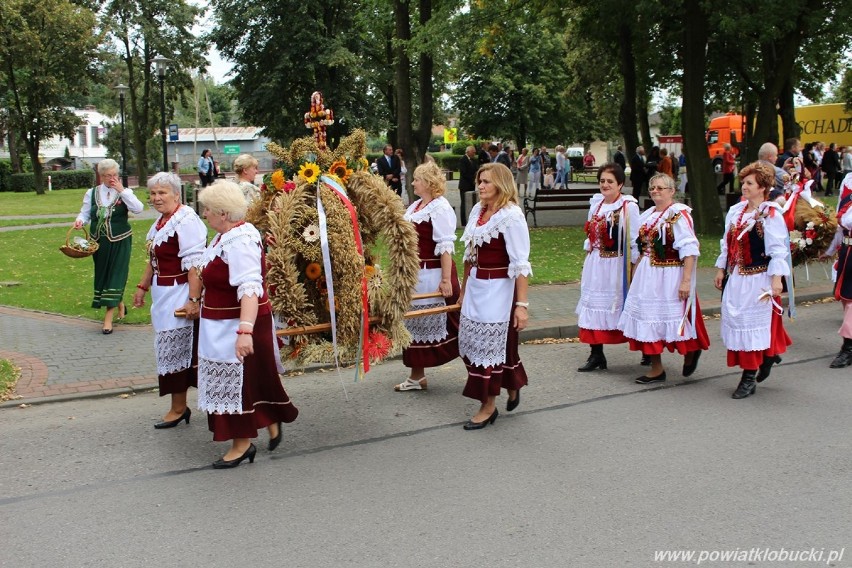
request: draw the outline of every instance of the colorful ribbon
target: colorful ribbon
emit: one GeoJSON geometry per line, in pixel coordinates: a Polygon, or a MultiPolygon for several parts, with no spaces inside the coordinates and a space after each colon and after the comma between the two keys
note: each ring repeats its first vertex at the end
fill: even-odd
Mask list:
{"type": "MultiPolygon", "coordinates": [[[[348,210],[353,229],[353,235],[357,252],[363,257],[363,247],[356,210],[349,199],[345,189],[336,179],[328,176],[321,176],[317,189],[317,204],[319,216],[321,246],[323,254],[323,261],[325,269],[332,329],[332,339],[336,364],[338,357],[335,305],[331,264],[328,242],[326,216],[322,204],[320,186],[324,185],[335,193],[348,210]]],[[[359,336],[359,344],[356,359],[356,383],[364,373],[369,371],[368,341],[369,335],[369,321],[367,287],[366,276],[362,272],[361,281],[362,321],[359,336]]]]}

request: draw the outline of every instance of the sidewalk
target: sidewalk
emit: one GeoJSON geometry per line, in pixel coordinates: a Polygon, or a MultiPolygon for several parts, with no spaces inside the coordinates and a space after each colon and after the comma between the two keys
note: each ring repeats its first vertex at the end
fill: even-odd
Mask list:
{"type": "MultiPolygon", "coordinates": [[[[153,349],[153,332],[150,325],[128,325],[116,324],[112,335],[102,336],[100,322],[0,306],[0,358],[10,359],[23,371],[15,393],[22,398],[0,404],[0,408],[24,403],[43,402],[90,396],[100,396],[149,390],[157,387],[157,377],[153,349]]],[[[521,335],[521,341],[546,338],[568,338],[577,336],[577,322],[574,312],[579,296],[579,283],[532,286],[529,291],[530,311],[530,325],[521,335]]],[[[797,303],[830,297],[834,286],[820,264],[810,268],[810,280],[806,279],[804,267],[795,269],[797,303]]],[[[703,313],[709,316],[720,312],[720,294],[713,286],[714,269],[704,268],[698,270],[698,292],[703,313]]],[[[719,338],[710,337],[715,349],[721,348],[719,338]]]]}

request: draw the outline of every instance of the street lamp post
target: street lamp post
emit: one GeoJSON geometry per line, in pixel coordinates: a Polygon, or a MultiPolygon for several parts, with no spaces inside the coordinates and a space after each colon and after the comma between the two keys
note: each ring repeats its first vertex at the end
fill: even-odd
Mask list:
{"type": "Polygon", "coordinates": [[[163,153],[163,172],[169,172],[168,161],[168,154],[166,130],[164,79],[168,65],[171,60],[161,55],[159,55],[152,60],[155,66],[156,72],[158,76],[160,89],[161,117],[161,129],[163,153]]]}
{"type": "Polygon", "coordinates": [[[127,161],[126,158],[127,153],[126,148],[125,112],[125,96],[129,89],[130,88],[123,84],[119,84],[115,88],[119,95],[120,103],[121,136],[122,171],[122,186],[128,187],[127,161]]]}

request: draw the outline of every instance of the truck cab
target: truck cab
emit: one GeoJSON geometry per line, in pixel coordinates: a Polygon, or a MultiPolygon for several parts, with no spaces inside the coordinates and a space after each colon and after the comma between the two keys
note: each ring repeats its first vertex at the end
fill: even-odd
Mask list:
{"type": "Polygon", "coordinates": [[[733,113],[727,113],[726,115],[717,117],[710,121],[706,134],[706,138],[709,156],[717,173],[721,172],[722,162],[722,156],[724,152],[724,144],[731,144],[732,150],[737,157],[739,154],[739,149],[737,144],[742,141],[744,121],[744,116],[733,113]]]}

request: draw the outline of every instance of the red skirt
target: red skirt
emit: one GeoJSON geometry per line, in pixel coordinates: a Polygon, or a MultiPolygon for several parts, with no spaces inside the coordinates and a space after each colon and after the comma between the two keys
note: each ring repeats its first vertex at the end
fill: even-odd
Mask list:
{"type": "Polygon", "coordinates": [[[696,337],[683,341],[668,342],[661,340],[653,342],[644,342],[628,338],[627,340],[631,351],[640,351],[645,355],[660,355],[665,348],[671,353],[677,352],[681,355],[685,355],[690,352],[709,349],[710,343],[709,338],[698,301],[696,298],[696,320],[695,325],[696,337]]]}
{"type": "Polygon", "coordinates": [[[618,344],[628,342],[621,330],[592,330],[581,328],[580,327],[579,338],[582,343],[589,344],[618,344]]]}
{"type": "Polygon", "coordinates": [[[773,309],[771,320],[770,341],[770,345],[768,349],[761,351],[727,351],[727,365],[730,367],[738,366],[744,370],[757,370],[763,362],[764,358],[782,354],[786,352],[788,346],[792,345],[792,341],[786,332],[783,326],[783,316],[773,309]]]}
{"type": "Polygon", "coordinates": [[[282,384],[278,372],[273,345],[275,338],[272,329],[272,319],[270,314],[258,316],[255,323],[255,330],[269,330],[269,333],[255,333],[253,337],[254,353],[244,359],[242,398],[242,414],[208,414],[208,428],[214,434],[213,441],[224,441],[239,438],[256,438],[259,430],[278,422],[291,423],[298,417],[298,409],[293,405],[282,384]]]}
{"type": "MultiPolygon", "coordinates": [[[[409,347],[403,350],[403,364],[410,368],[428,368],[440,366],[453,360],[459,356],[458,347],[458,336],[460,316],[460,311],[447,312],[447,337],[437,342],[412,342],[409,347]]],[[[454,263],[451,275],[452,295],[446,299],[446,305],[452,305],[458,302],[460,287],[454,263]]]]}
{"type": "Polygon", "coordinates": [[[528,384],[528,378],[520,358],[518,349],[519,339],[518,331],[513,326],[515,307],[513,307],[510,315],[506,349],[505,362],[501,365],[486,367],[472,365],[468,358],[463,358],[468,374],[467,381],[463,391],[464,396],[475,399],[485,404],[490,396],[499,396],[502,388],[509,390],[518,390],[528,384]]]}

